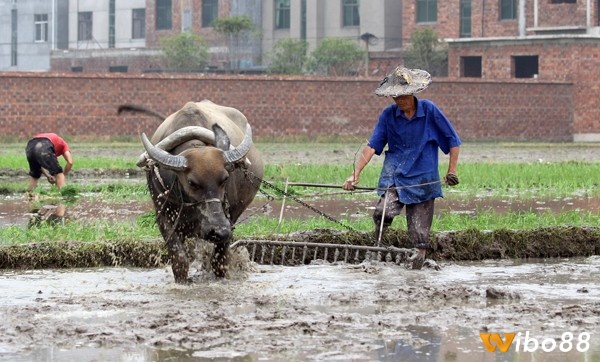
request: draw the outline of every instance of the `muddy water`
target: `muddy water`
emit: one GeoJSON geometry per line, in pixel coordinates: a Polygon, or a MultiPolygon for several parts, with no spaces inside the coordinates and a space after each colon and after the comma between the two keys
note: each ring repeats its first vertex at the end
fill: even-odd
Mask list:
{"type": "MultiPolygon", "coordinates": [[[[199,270],[194,285],[182,286],[173,283],[170,269],[134,269],[112,268],[77,270],[0,271],[0,361],[332,361],[600,361],[600,257],[578,259],[512,261],[442,264],[442,270],[411,271],[399,266],[382,263],[364,263],[360,265],[318,264],[296,267],[251,265],[228,280],[216,280],[199,270]],[[499,334],[518,333],[507,352],[487,352],[479,336],[480,331],[499,334]],[[563,336],[566,332],[575,336],[568,353],[559,351],[563,336]],[[539,346],[532,352],[534,340],[544,344],[546,352],[539,346]],[[584,352],[576,351],[578,341],[584,352]]],[[[464,201],[456,194],[437,201],[437,211],[472,214],[489,209],[497,211],[562,212],[572,210],[600,211],[600,199],[578,196],[556,199],[492,200],[484,196],[464,201]]],[[[152,207],[149,201],[125,202],[105,201],[90,195],[67,208],[67,215],[82,219],[133,221],[152,207]]],[[[316,208],[336,218],[369,216],[372,211],[374,197],[356,198],[323,197],[304,200],[316,208]]],[[[0,225],[27,225],[32,204],[20,196],[0,197],[0,225]]],[[[278,217],[282,201],[269,202],[259,197],[247,212],[278,217]]],[[[284,217],[313,217],[314,212],[287,200],[284,217]]]]}
{"type": "MultiPolygon", "coordinates": [[[[436,214],[453,213],[475,215],[481,212],[495,212],[500,214],[508,212],[560,213],[585,210],[591,212],[600,212],[600,197],[582,196],[574,196],[555,198],[500,199],[481,196],[463,199],[458,195],[449,195],[445,198],[436,200],[436,214]]],[[[150,200],[130,200],[124,201],[104,200],[95,195],[86,195],[73,204],[67,205],[67,216],[81,221],[102,220],[134,221],[139,216],[153,209],[150,200]]],[[[342,196],[338,193],[316,197],[301,197],[300,199],[319,211],[336,219],[343,220],[350,218],[368,217],[372,214],[377,198],[376,194],[365,194],[358,196],[342,196]]],[[[319,216],[316,212],[292,200],[269,200],[259,195],[239,220],[241,221],[259,215],[280,218],[282,204],[284,205],[283,218],[303,219],[319,216]]],[[[41,203],[31,203],[22,195],[0,195],[0,227],[12,225],[27,226],[29,220],[41,203]]]]}
{"type": "Polygon", "coordinates": [[[573,259],[444,264],[441,271],[430,270],[414,271],[386,263],[342,264],[315,264],[297,267],[251,265],[228,280],[215,280],[198,270],[196,282],[189,286],[175,285],[169,269],[120,269],[0,271],[0,360],[5,361],[286,361],[348,360],[367,361],[592,361],[600,359],[600,257],[573,259]],[[479,336],[480,331],[491,333],[518,333],[507,352],[487,352],[479,336]],[[559,351],[564,332],[574,335],[572,347],[567,341],[562,346],[567,352],[559,351]]]}

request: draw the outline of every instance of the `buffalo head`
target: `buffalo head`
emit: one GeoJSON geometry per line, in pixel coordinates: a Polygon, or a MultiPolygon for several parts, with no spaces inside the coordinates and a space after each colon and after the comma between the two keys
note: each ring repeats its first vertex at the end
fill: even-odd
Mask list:
{"type": "MultiPolygon", "coordinates": [[[[214,135],[214,146],[196,147],[186,149],[179,154],[174,155],[152,144],[144,134],[142,134],[142,141],[149,158],[155,161],[158,167],[173,171],[176,176],[182,204],[186,206],[193,206],[197,212],[193,217],[196,221],[193,232],[203,239],[217,243],[229,241],[231,237],[231,224],[225,200],[225,188],[229,175],[236,163],[244,161],[246,155],[252,145],[252,135],[250,126],[248,124],[243,141],[236,148],[231,148],[229,138],[225,132],[219,125],[215,124],[212,128],[214,135]]],[[[191,130],[188,135],[183,135],[177,140],[171,142],[177,144],[185,142],[196,133],[191,130]]],[[[180,222],[190,222],[185,219],[180,222]]]]}

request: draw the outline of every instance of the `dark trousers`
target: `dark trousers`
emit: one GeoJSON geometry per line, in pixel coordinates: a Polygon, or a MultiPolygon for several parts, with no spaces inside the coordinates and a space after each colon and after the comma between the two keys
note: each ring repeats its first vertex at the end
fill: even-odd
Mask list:
{"type": "Polygon", "coordinates": [[[41,168],[44,168],[53,176],[64,171],[63,170],[59,163],[55,154],[55,150],[54,146],[50,140],[46,138],[33,138],[28,143],[26,147],[26,156],[30,167],[29,175],[34,178],[39,179],[42,174],[41,168]]]}
{"type": "Polygon", "coordinates": [[[392,189],[387,191],[381,197],[377,204],[373,215],[373,219],[377,228],[381,225],[383,215],[383,225],[385,229],[390,226],[394,217],[398,216],[404,207],[406,207],[406,216],[409,239],[412,241],[415,248],[424,249],[429,249],[430,245],[429,241],[430,231],[433,219],[435,199],[428,200],[417,204],[404,204],[399,201],[396,189],[392,189]],[[383,212],[385,204],[385,213],[383,212]]]}

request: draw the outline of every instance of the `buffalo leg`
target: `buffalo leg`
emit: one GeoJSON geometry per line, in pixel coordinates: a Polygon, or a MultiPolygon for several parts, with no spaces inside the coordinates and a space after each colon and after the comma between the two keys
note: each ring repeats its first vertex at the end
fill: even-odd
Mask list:
{"type": "Polygon", "coordinates": [[[177,283],[187,283],[190,281],[188,277],[189,269],[189,263],[181,245],[179,245],[173,248],[169,246],[168,250],[172,266],[172,268],[176,284],[177,283]]]}
{"type": "Polygon", "coordinates": [[[211,260],[211,264],[214,274],[218,277],[225,277],[227,273],[229,265],[229,243],[219,243],[214,246],[214,253],[211,260]]]}
{"type": "Polygon", "coordinates": [[[190,279],[188,278],[189,268],[189,261],[182,243],[178,237],[174,234],[170,236],[164,236],[166,241],[169,258],[171,262],[174,278],[176,283],[189,283],[190,279]],[[168,240],[165,238],[169,237],[168,240]]]}

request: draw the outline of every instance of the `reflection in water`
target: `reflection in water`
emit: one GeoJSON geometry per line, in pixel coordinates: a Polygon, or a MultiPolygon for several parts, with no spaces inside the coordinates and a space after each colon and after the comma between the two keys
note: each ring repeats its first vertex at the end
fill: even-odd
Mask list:
{"type": "Polygon", "coordinates": [[[430,327],[414,326],[409,326],[406,332],[408,337],[398,339],[385,344],[383,348],[379,352],[378,361],[411,361],[434,362],[443,360],[440,355],[442,337],[439,332],[430,327]]]}
{"type": "MultiPolygon", "coordinates": [[[[600,212],[600,196],[580,196],[553,198],[532,198],[522,199],[506,198],[502,199],[481,197],[463,198],[449,193],[447,197],[436,200],[436,214],[463,214],[476,215],[477,213],[492,212],[500,214],[523,211],[541,214],[550,212],[557,214],[573,211],[586,211],[594,213],[600,212]]],[[[150,199],[144,200],[129,200],[123,201],[107,200],[90,195],[78,199],[69,205],[69,219],[84,221],[101,219],[101,220],[122,222],[127,221],[134,222],[137,217],[153,209],[150,199]]],[[[316,209],[339,220],[350,218],[370,218],[376,202],[376,197],[349,195],[344,196],[308,197],[301,197],[302,200],[316,209]]],[[[31,203],[22,197],[0,196],[0,226],[18,225],[25,227],[30,222],[31,203]]],[[[242,215],[240,220],[259,215],[275,218],[279,218],[282,203],[281,199],[269,201],[259,195],[242,215]]],[[[291,200],[286,200],[283,218],[304,219],[318,216],[314,211],[291,200]]]]}
{"type": "Polygon", "coordinates": [[[44,205],[39,208],[36,208],[30,211],[29,227],[41,226],[45,224],[50,225],[55,225],[64,223],[66,212],[66,206],[62,204],[55,205],[49,204],[51,205],[44,205]]]}

